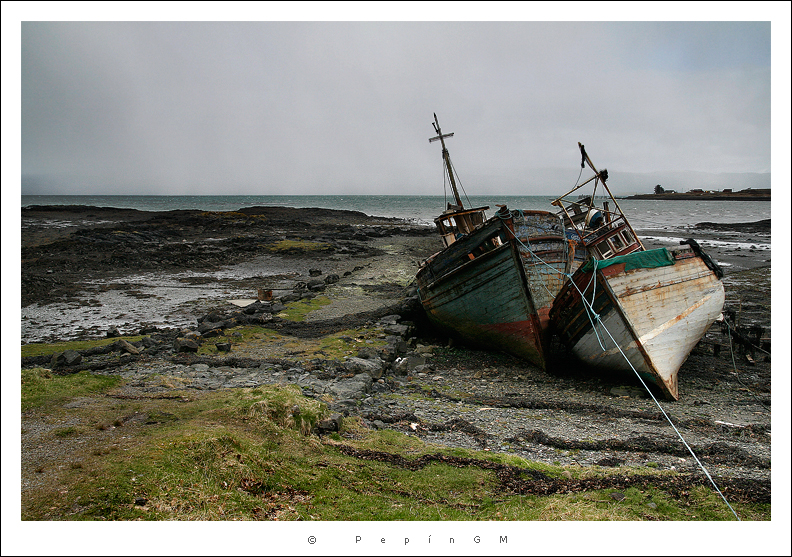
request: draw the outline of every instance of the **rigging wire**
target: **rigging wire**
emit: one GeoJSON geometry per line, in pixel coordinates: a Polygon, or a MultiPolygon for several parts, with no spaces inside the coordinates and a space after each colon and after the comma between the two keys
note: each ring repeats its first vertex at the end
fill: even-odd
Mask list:
{"type": "MultiPolygon", "coordinates": [[[[660,411],[694,459],[698,465],[737,520],[741,520],[721,491],[706,468],[698,458],[693,450],[686,441],[638,372],[622,350],[598,315],[580,290],[576,283],[572,279],[572,274],[564,273],[553,267],[547,263],[541,258],[530,250],[530,247],[525,245],[520,239],[515,237],[518,243],[527,249],[531,255],[554,271],[566,277],[580,295],[587,313],[591,312],[589,319],[593,316],[610,338],[624,359],[638,378],[641,383],[660,411]]],[[[596,262],[595,268],[592,274],[596,285],[596,262]]],[[[595,332],[599,341],[599,335],[594,327],[595,332]]]]}
{"type": "MultiPolygon", "coordinates": [[[[624,353],[621,348],[612,336],[609,330],[603,324],[603,328],[614,343],[622,356],[634,372],[661,412],[678,436],[682,442],[711,483],[717,492],[734,515],[737,520],[741,520],[721,491],[706,468],[700,461],[693,450],[689,445],[655,397],[645,382],[624,353]]],[[[601,323],[598,315],[597,320],[601,323]]]]}
{"type": "MultiPolygon", "coordinates": [[[[751,395],[764,407],[769,409],[765,402],[760,399],[754,392],[753,390],[743,383],[740,377],[736,364],[731,333],[731,327],[727,320],[725,321],[727,328],[728,335],[729,339],[729,344],[731,357],[736,378],[741,385],[746,388],[751,395]]],[[[764,352],[768,354],[770,352],[764,352]]]]}
{"type": "Polygon", "coordinates": [[[581,171],[580,169],[579,175],[572,189],[576,188],[577,187],[579,182],[582,175],[582,172],[584,168],[584,166],[581,166],[581,171]]]}
{"type": "Polygon", "coordinates": [[[449,161],[451,165],[453,173],[455,175],[460,188],[461,188],[467,202],[469,206],[469,208],[472,208],[472,204],[469,199],[467,194],[462,184],[453,162],[451,162],[449,157],[449,161]]]}

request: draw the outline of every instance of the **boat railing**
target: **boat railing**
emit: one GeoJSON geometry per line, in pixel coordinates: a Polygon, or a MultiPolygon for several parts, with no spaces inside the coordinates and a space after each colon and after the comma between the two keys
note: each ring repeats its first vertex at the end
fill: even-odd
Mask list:
{"type": "Polygon", "coordinates": [[[576,233],[578,241],[584,246],[590,255],[600,260],[645,249],[611,192],[607,182],[609,172],[605,169],[599,171],[595,168],[585,150],[583,145],[578,143],[583,159],[580,166],[588,165],[594,172],[594,176],[577,185],[564,195],[552,201],[552,205],[559,208],[558,214],[563,220],[565,228],[576,233]],[[602,207],[596,206],[598,187],[602,187],[607,195],[598,197],[609,199],[602,203],[602,207]],[[586,186],[592,189],[589,195],[574,194],[586,186]],[[613,203],[613,210],[609,207],[613,203]]]}
{"type": "Polygon", "coordinates": [[[565,226],[575,231],[582,244],[588,249],[591,254],[599,259],[606,259],[618,255],[622,255],[644,249],[637,236],[624,215],[617,211],[609,210],[607,201],[604,208],[600,208],[593,205],[586,205],[582,207],[578,204],[563,205],[564,200],[557,200],[562,208],[560,215],[564,218],[565,226]]]}
{"type": "Polygon", "coordinates": [[[456,241],[459,237],[469,234],[486,221],[486,210],[490,208],[486,206],[477,208],[464,210],[456,210],[450,209],[434,219],[434,221],[440,233],[445,247],[449,246],[456,241]]]}

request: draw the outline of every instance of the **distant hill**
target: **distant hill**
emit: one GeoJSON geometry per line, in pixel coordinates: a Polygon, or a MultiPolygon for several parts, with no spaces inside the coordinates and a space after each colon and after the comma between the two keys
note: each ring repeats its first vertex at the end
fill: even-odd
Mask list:
{"type": "Polygon", "coordinates": [[[659,184],[666,190],[674,190],[679,193],[684,193],[692,189],[711,190],[718,190],[731,189],[735,191],[747,189],[771,189],[771,173],[717,173],[695,172],[664,172],[634,173],[613,171],[609,171],[610,179],[608,183],[613,185],[618,191],[614,191],[614,195],[625,195],[629,193],[644,194],[653,194],[655,186],[659,184]]]}
{"type": "Polygon", "coordinates": [[[770,189],[757,189],[749,188],[737,191],[733,191],[728,188],[724,191],[701,190],[697,188],[686,192],[665,191],[660,193],[642,194],[620,197],[621,199],[682,200],[718,200],[771,201],[771,196],[770,189]]]}
{"type": "MultiPolygon", "coordinates": [[[[736,191],[747,189],[771,189],[771,173],[720,173],[669,171],[650,172],[646,173],[624,172],[608,167],[609,177],[608,183],[614,196],[625,196],[633,194],[653,194],[655,186],[659,184],[665,189],[683,193],[693,189],[721,191],[725,189],[736,191]]],[[[563,194],[574,186],[580,167],[569,169],[548,168],[531,170],[526,176],[524,189],[527,195],[552,194],[563,194]]],[[[501,184],[516,182],[509,176],[504,175],[489,179],[469,179],[478,188],[485,183],[497,184],[492,189],[492,193],[499,192],[501,184]]],[[[589,178],[592,173],[588,169],[583,172],[581,180],[589,178]]]]}

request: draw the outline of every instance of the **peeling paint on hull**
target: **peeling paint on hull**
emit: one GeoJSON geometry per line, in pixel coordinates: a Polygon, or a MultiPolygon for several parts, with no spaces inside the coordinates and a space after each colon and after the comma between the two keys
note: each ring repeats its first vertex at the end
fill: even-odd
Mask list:
{"type": "Polygon", "coordinates": [[[518,212],[512,224],[493,218],[469,236],[461,238],[427,262],[417,275],[420,299],[431,321],[440,328],[457,334],[468,342],[487,348],[507,352],[527,360],[543,369],[546,365],[546,348],[548,341],[549,310],[555,295],[561,287],[563,274],[568,268],[569,247],[559,218],[551,213],[536,211],[518,212]],[[504,243],[495,249],[471,258],[467,254],[476,253],[476,248],[495,235],[504,243]],[[550,261],[540,264],[530,254],[540,252],[550,261]]]}
{"type": "Polygon", "coordinates": [[[625,271],[623,264],[596,270],[596,281],[592,281],[592,272],[577,271],[572,279],[593,307],[601,322],[599,327],[587,313],[578,291],[569,283],[559,294],[550,313],[564,344],[580,359],[594,366],[630,372],[631,368],[625,357],[642,377],[658,386],[666,396],[676,400],[679,396],[677,378],[678,371],[694,347],[721,313],[725,297],[723,284],[698,255],[685,248],[670,250],[675,260],[673,265],[653,268],[639,268],[625,271]]]}

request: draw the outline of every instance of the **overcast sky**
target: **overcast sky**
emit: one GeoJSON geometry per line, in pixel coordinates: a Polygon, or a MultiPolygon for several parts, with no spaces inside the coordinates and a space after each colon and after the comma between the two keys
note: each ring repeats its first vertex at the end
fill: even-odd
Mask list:
{"type": "Polygon", "coordinates": [[[578,141],[584,143],[595,164],[615,172],[689,171],[769,173],[771,162],[771,23],[727,22],[459,22],[23,22],[21,30],[21,155],[22,193],[217,194],[442,194],[442,164],[440,143],[429,143],[435,111],[444,133],[455,132],[447,146],[468,193],[518,194],[561,193],[574,183],[579,171],[578,141]],[[569,184],[547,183],[545,168],[561,169],[569,176],[569,184]]]}

